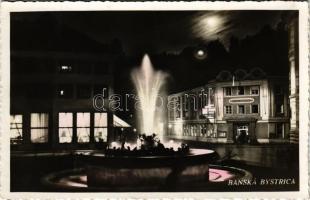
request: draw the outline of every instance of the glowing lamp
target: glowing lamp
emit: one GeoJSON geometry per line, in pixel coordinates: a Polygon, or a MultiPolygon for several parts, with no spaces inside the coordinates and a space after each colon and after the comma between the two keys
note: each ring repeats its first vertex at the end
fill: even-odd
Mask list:
{"type": "Polygon", "coordinates": [[[198,50],[194,52],[194,57],[195,55],[196,59],[202,60],[206,58],[207,56],[207,52],[203,49],[198,49],[198,50]]]}
{"type": "Polygon", "coordinates": [[[205,52],[202,50],[198,50],[197,53],[198,56],[204,56],[205,52]]]}
{"type": "Polygon", "coordinates": [[[64,70],[68,70],[68,66],[61,66],[61,69],[64,70]]]}

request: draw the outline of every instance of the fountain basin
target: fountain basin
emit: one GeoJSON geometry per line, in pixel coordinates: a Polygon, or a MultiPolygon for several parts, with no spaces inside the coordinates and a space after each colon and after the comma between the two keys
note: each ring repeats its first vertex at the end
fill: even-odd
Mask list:
{"type": "Polygon", "coordinates": [[[190,151],[188,154],[180,156],[181,155],[169,156],[170,155],[164,156],[139,156],[135,157],[131,156],[125,157],[127,156],[115,157],[107,157],[102,153],[94,153],[90,155],[78,155],[78,159],[84,163],[91,166],[102,166],[114,168],[114,169],[119,168],[139,168],[162,167],[172,167],[176,165],[192,165],[203,164],[207,162],[212,162],[218,159],[218,155],[215,151],[207,149],[190,149],[190,151]]]}
{"type": "Polygon", "coordinates": [[[218,159],[218,155],[215,151],[206,149],[190,149],[189,153],[185,155],[163,156],[154,156],[128,157],[124,156],[120,157],[107,157],[103,154],[99,153],[95,153],[91,155],[80,155],[78,159],[86,165],[87,182],[89,186],[97,187],[103,185],[111,187],[120,186],[131,186],[147,184],[151,183],[155,185],[161,186],[165,185],[171,187],[175,186],[177,182],[183,182],[196,181],[201,179],[204,180],[208,180],[209,171],[208,167],[208,163],[213,162],[218,159]]]}
{"type": "MultiPolygon", "coordinates": [[[[93,191],[98,192],[98,191],[105,192],[148,192],[169,191],[170,188],[164,187],[160,187],[154,184],[148,183],[136,186],[130,185],[122,185],[111,187],[110,185],[106,185],[90,186],[87,179],[86,169],[82,168],[77,169],[68,170],[49,174],[42,178],[42,182],[45,187],[50,191],[78,192],[89,192],[93,191]]],[[[172,190],[184,192],[189,191],[218,191],[223,189],[221,188],[227,188],[227,180],[236,180],[243,179],[252,180],[252,174],[245,170],[238,168],[225,166],[209,165],[209,180],[200,180],[182,183],[172,190]]],[[[188,176],[192,176],[189,173],[188,176]]]]}

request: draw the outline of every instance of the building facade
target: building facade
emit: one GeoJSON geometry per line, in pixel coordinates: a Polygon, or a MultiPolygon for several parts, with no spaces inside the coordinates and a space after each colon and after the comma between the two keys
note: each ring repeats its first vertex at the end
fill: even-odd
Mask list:
{"type": "Polygon", "coordinates": [[[58,149],[73,149],[94,148],[98,145],[104,144],[112,138],[114,133],[113,129],[124,122],[109,110],[110,97],[114,92],[114,84],[113,71],[115,62],[122,54],[122,50],[110,52],[106,51],[104,45],[95,51],[91,51],[92,44],[98,45],[89,41],[89,48],[82,49],[77,47],[75,51],[59,49],[59,50],[12,50],[11,57],[10,114],[11,112],[10,126],[11,150],[58,149]]]}
{"type": "Polygon", "coordinates": [[[289,51],[288,53],[290,70],[289,73],[290,85],[289,89],[290,95],[289,95],[291,115],[290,124],[290,139],[291,143],[298,143],[299,135],[299,59],[298,40],[299,42],[298,33],[298,16],[297,14],[293,14],[288,17],[288,27],[289,51]]]}
{"type": "Polygon", "coordinates": [[[225,143],[259,143],[282,142],[287,142],[289,138],[289,117],[288,86],[288,80],[282,77],[266,78],[256,79],[252,77],[238,80],[230,74],[226,80],[217,80],[210,82],[204,86],[175,94],[171,94],[169,97],[170,106],[168,114],[169,123],[168,126],[168,137],[178,139],[225,143]]]}

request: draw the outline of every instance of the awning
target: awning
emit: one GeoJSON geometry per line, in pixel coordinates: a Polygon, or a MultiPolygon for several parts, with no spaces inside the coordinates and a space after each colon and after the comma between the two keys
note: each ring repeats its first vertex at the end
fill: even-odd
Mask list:
{"type": "Polygon", "coordinates": [[[132,126],[130,125],[126,122],[120,118],[115,115],[113,115],[113,125],[114,127],[118,127],[127,128],[132,126]]]}

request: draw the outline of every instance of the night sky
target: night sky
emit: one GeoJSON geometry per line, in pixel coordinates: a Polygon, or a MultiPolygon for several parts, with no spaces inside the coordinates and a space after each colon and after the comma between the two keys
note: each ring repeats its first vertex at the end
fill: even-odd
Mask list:
{"type": "Polygon", "coordinates": [[[11,17],[11,45],[12,51],[65,51],[98,53],[111,52],[112,48],[108,44],[117,44],[123,56],[115,66],[115,88],[121,92],[133,89],[129,74],[133,68],[139,65],[144,54],[149,54],[155,68],[163,70],[170,74],[169,93],[186,90],[203,85],[216,77],[221,70],[228,70],[232,72],[240,68],[249,71],[254,68],[258,67],[266,71],[268,75],[283,75],[288,76],[288,41],[285,21],[288,15],[296,11],[180,11],[102,11],[88,12],[47,12],[13,13],[11,17]],[[200,58],[196,54],[201,48],[207,56],[200,58]]]}
{"type": "MultiPolygon", "coordinates": [[[[107,43],[114,39],[118,39],[122,42],[124,50],[127,55],[132,55],[144,53],[179,52],[186,46],[210,41],[216,39],[220,39],[228,49],[228,42],[230,37],[234,35],[240,38],[257,33],[261,28],[267,24],[273,27],[280,21],[285,11],[207,11],[203,12],[189,11],[179,11],[157,12],[146,11],[132,12],[118,12],[112,11],[110,12],[61,12],[39,13],[27,13],[13,14],[13,21],[23,21],[23,23],[34,23],[49,28],[56,24],[75,30],[87,36],[100,43],[107,43]]],[[[33,31],[30,27],[18,34],[23,34],[23,38],[27,37],[31,37],[35,34],[40,34],[33,31]]],[[[50,30],[49,33],[51,34],[58,30],[50,30]]]]}

